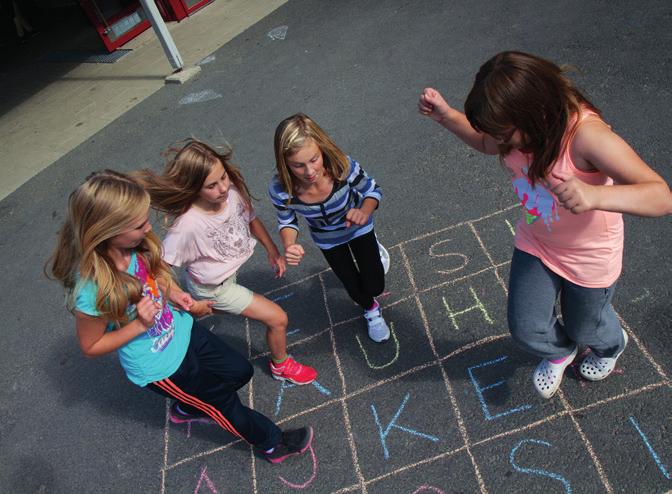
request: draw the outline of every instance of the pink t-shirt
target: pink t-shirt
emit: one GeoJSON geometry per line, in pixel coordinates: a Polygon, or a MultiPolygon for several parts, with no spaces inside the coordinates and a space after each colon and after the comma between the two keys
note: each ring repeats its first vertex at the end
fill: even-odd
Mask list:
{"type": "Polygon", "coordinates": [[[178,218],[169,230],[163,242],[163,260],[174,266],[185,266],[190,277],[199,284],[217,285],[234,274],[252,255],[256,241],[250,232],[249,224],[255,217],[254,210],[248,211],[238,191],[232,185],[224,210],[216,214],[210,214],[193,207],[178,218]]]}
{"type": "MultiPolygon", "coordinates": [[[[565,136],[561,153],[544,180],[533,188],[526,173],[533,157],[516,149],[504,157],[504,164],[512,174],[512,185],[523,206],[523,214],[516,227],[515,247],[537,257],[553,272],[578,285],[590,288],[603,288],[612,285],[621,274],[624,234],[622,215],[618,213],[596,210],[575,214],[561,207],[554,194],[549,191],[561,182],[552,176],[552,172],[568,172],[589,185],[612,185],[614,180],[599,171],[587,172],[575,167],[570,154],[572,136],[568,132],[565,136]]],[[[583,111],[579,125],[589,118],[599,118],[594,112],[583,111]]],[[[572,128],[573,120],[568,124],[568,129],[572,128]]]]}

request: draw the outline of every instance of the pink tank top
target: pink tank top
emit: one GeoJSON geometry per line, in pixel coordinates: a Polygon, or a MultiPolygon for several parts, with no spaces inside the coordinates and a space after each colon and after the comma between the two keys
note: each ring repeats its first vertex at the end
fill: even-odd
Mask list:
{"type": "MultiPolygon", "coordinates": [[[[622,214],[598,210],[574,214],[560,206],[554,194],[550,192],[560,181],[552,176],[552,172],[569,172],[589,185],[612,185],[614,180],[599,171],[587,172],[576,168],[572,160],[570,151],[573,134],[568,130],[565,135],[562,150],[557,160],[552,166],[545,180],[537,182],[534,189],[527,175],[532,156],[515,149],[503,158],[504,164],[511,173],[513,187],[523,206],[523,214],[516,227],[515,247],[539,258],[551,271],[580,286],[591,288],[601,288],[611,286],[621,274],[624,233],[622,214]]],[[[581,115],[579,125],[589,118],[600,118],[594,112],[584,111],[581,115]]],[[[574,118],[569,122],[568,129],[573,127],[574,118]]]]}

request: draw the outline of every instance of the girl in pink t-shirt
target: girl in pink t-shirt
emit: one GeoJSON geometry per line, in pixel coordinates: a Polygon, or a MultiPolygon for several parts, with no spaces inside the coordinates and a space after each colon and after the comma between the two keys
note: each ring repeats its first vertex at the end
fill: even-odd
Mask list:
{"type": "Polygon", "coordinates": [[[486,154],[498,154],[510,174],[513,187],[523,206],[523,214],[517,226],[509,283],[508,322],[513,339],[529,352],[543,358],[533,374],[533,385],[543,397],[550,398],[559,388],[565,368],[574,360],[580,344],[592,349],[579,366],[581,376],[592,381],[604,379],[611,373],[628,340],[611,305],[616,282],[620,274],[623,248],[623,226],[621,213],[643,216],[660,216],[672,213],[672,195],[668,186],[600,117],[600,113],[571,82],[557,65],[535,56],[518,52],[502,52],[489,60],[480,69],[465,104],[465,114],[452,108],[434,88],[424,88],[418,103],[420,112],[441,124],[473,148],[486,154]],[[558,319],[554,306],[559,294],[563,324],[558,319]]]}
{"type": "Polygon", "coordinates": [[[153,208],[166,214],[170,225],[163,243],[163,258],[169,265],[186,267],[188,290],[204,309],[239,314],[261,322],[267,326],[266,337],[271,356],[270,368],[273,378],[301,385],[313,382],[318,374],[313,368],[300,364],[287,354],[286,343],[287,315],[279,305],[236,283],[236,272],[251,256],[257,240],[263,245],[277,277],[283,276],[286,268],[285,262],[260,219],[255,216],[250,194],[240,171],[230,161],[231,151],[220,153],[206,144],[190,138],[182,147],[168,150],[172,155],[162,175],[147,169],[137,172],[135,176],[150,194],[153,208]]]}

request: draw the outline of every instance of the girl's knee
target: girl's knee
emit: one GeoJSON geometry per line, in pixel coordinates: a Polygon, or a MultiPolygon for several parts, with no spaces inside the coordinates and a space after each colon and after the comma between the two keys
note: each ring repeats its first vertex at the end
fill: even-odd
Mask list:
{"type": "Polygon", "coordinates": [[[511,337],[518,346],[526,350],[530,348],[531,341],[535,340],[535,334],[538,335],[543,331],[527,318],[517,317],[509,311],[508,318],[508,324],[511,337]]]}
{"type": "Polygon", "coordinates": [[[528,340],[522,336],[520,332],[516,331],[511,327],[509,328],[511,336],[514,342],[521,348],[526,349],[528,346],[528,340]]]}
{"type": "Polygon", "coordinates": [[[287,328],[288,324],[288,318],[287,313],[278,306],[277,310],[274,313],[267,323],[270,330],[276,332],[285,332],[287,328]]]}
{"type": "Polygon", "coordinates": [[[239,387],[241,387],[248,383],[252,379],[254,372],[254,368],[249,361],[245,361],[245,364],[241,365],[239,372],[238,381],[241,383],[239,387]]]}

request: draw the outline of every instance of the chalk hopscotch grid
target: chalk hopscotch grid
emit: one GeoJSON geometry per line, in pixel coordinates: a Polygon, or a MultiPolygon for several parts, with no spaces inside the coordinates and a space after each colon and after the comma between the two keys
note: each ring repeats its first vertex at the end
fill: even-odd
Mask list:
{"type": "MultiPolygon", "coordinates": [[[[496,263],[475,227],[478,223],[519,207],[513,205],[476,219],[463,221],[389,246],[387,250],[399,249],[404,268],[411,284],[411,294],[383,306],[389,308],[413,299],[419,311],[423,325],[434,359],[389,377],[348,392],[344,374],[338,354],[334,329],[360,319],[358,316],[334,323],[328,302],[324,276],[332,270],[328,268],[264,293],[267,297],[317,277],[320,283],[329,324],[327,328],[287,344],[288,348],[306,343],[329,332],[334,359],[341,384],[341,397],[333,398],[278,421],[279,425],[337,403],[341,404],[348,442],[358,483],[335,490],[335,494],[357,491],[367,494],[369,485],[418,467],[464,452],[468,454],[480,491],[484,494],[488,492],[472,450],[475,447],[506,437],[529,430],[565,417],[569,417],[590,457],[606,492],[613,493],[613,488],[593,447],[577,420],[576,415],[603,405],[635,396],[662,387],[672,388],[672,383],[660,364],[656,362],[648,350],[620,315],[616,314],[624,329],[647,361],[648,361],[663,380],[582,406],[573,408],[561,388],[557,394],[564,409],[526,425],[496,434],[472,443],[469,437],[452,385],[443,365],[446,361],[474,348],[509,337],[508,332],[486,337],[462,346],[443,356],[439,355],[432,336],[429,321],[419,295],[427,292],[455,284],[491,271],[506,294],[508,294],[506,283],[499,270],[509,265],[510,261],[496,263]],[[369,479],[365,479],[360,465],[349,415],[347,401],[358,395],[431,367],[436,367],[440,370],[458,425],[458,429],[463,442],[462,446],[404,466],[369,479]],[[463,226],[467,226],[478,242],[490,265],[472,273],[418,290],[405,246],[413,243],[463,226]]],[[[170,402],[166,399],[166,418],[164,428],[164,451],[161,472],[160,493],[164,494],[166,490],[165,482],[167,472],[187,463],[212,455],[242,442],[240,438],[227,444],[201,452],[168,464],[168,455],[170,439],[170,422],[168,416],[170,402]]],[[[252,356],[252,343],[249,320],[245,319],[246,337],[249,357],[254,360],[268,357],[268,351],[252,356]]],[[[252,487],[254,494],[258,492],[256,472],[256,457],[250,445],[250,456],[252,463],[252,487]]],[[[254,379],[248,385],[248,399],[252,409],[254,402],[254,379]]]]}

